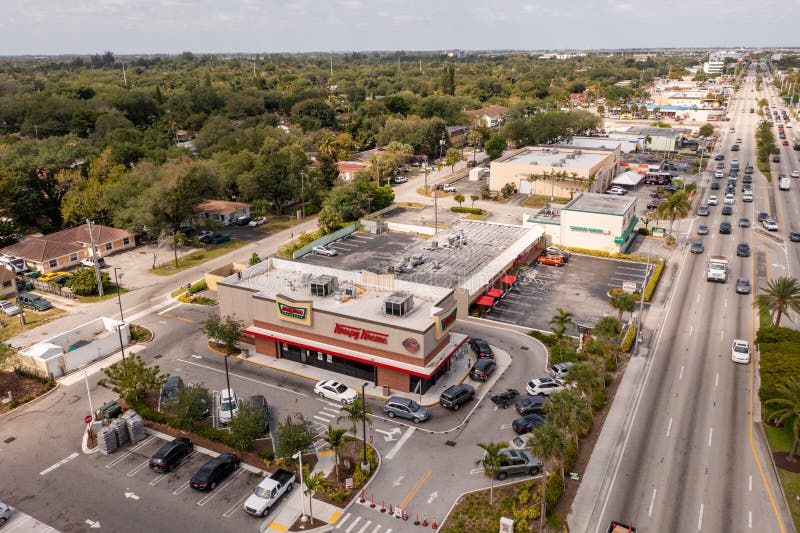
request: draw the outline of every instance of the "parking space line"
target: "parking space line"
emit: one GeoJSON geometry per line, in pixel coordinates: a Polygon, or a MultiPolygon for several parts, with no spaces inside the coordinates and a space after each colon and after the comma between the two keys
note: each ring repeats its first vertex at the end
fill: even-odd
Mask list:
{"type": "Polygon", "coordinates": [[[156,485],[163,479],[167,476],[167,473],[164,473],[159,475],[149,483],[151,486],[155,486],[156,485]]]}
{"type": "Polygon", "coordinates": [[[233,514],[237,509],[241,508],[243,501],[250,496],[251,492],[248,492],[238,500],[222,515],[224,518],[228,518],[233,515],[233,514]]]}
{"type": "Polygon", "coordinates": [[[147,459],[135,467],[130,471],[127,474],[128,477],[132,477],[134,476],[140,471],[148,465],[150,459],[147,459]]]}
{"type": "Polygon", "coordinates": [[[112,468],[134,453],[140,449],[146,444],[151,441],[155,437],[153,435],[149,435],[146,439],[132,448],[124,454],[116,458],[107,464],[106,463],[106,468],[112,468]]]}
{"type": "Polygon", "coordinates": [[[189,481],[188,481],[184,483],[180,486],[180,487],[172,492],[173,495],[178,495],[185,491],[189,486],[189,481]]]}
{"type": "Polygon", "coordinates": [[[230,476],[229,480],[222,485],[213,490],[206,496],[197,502],[197,506],[202,506],[213,499],[219,493],[230,485],[244,470],[239,468],[234,474],[230,476]]]}
{"type": "MultiPolygon", "coordinates": [[[[264,381],[259,380],[243,375],[231,372],[228,375],[243,380],[248,381],[286,392],[288,392],[303,397],[307,397],[311,395],[304,393],[295,391],[288,388],[281,387],[264,381]]],[[[223,374],[225,370],[220,370],[209,366],[197,363],[196,362],[183,359],[178,359],[178,361],[186,364],[190,364],[204,369],[223,374]]]]}
{"type": "Polygon", "coordinates": [[[322,416],[313,415],[313,419],[314,418],[323,422],[324,423],[328,423],[332,420],[331,419],[320,417],[322,416]]]}
{"type": "Polygon", "coordinates": [[[40,472],[40,475],[43,476],[47,474],[65,464],[77,457],[80,453],[74,452],[68,456],[55,464],[40,472]]]}

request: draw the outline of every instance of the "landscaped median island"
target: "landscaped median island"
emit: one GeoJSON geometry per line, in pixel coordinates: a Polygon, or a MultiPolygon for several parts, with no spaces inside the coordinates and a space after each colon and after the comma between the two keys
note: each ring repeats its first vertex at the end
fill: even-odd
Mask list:
{"type": "Polygon", "coordinates": [[[231,240],[218,244],[205,246],[201,249],[179,257],[178,260],[178,266],[176,266],[174,259],[161,263],[155,268],[149,269],[149,272],[157,275],[172,275],[201,264],[231,252],[244,246],[249,243],[238,239],[229,239],[231,240]]]}

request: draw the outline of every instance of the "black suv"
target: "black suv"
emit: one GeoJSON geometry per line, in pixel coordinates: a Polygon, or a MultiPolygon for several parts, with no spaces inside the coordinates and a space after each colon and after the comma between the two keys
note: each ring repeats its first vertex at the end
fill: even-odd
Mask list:
{"type": "Polygon", "coordinates": [[[732,226],[730,222],[722,222],[720,225],[720,234],[730,234],[732,231],[732,226]]]}
{"type": "Polygon", "coordinates": [[[474,396],[475,388],[468,384],[458,384],[450,387],[441,394],[439,402],[441,406],[455,411],[459,409],[461,404],[465,403],[474,396]]]}
{"type": "Polygon", "coordinates": [[[475,338],[469,340],[469,345],[472,350],[477,356],[479,358],[491,358],[495,356],[488,342],[482,339],[475,338]]]}
{"type": "Polygon", "coordinates": [[[470,378],[477,381],[486,381],[491,374],[496,370],[496,364],[494,360],[489,358],[482,358],[477,361],[470,370],[470,378]]]}
{"type": "Polygon", "coordinates": [[[154,470],[161,472],[170,472],[194,451],[194,444],[187,438],[181,437],[162,445],[160,449],[150,458],[149,467],[154,470]]]}
{"type": "Polygon", "coordinates": [[[530,396],[525,396],[516,401],[515,407],[518,413],[523,416],[532,414],[545,415],[545,406],[549,400],[547,397],[530,396]]]}

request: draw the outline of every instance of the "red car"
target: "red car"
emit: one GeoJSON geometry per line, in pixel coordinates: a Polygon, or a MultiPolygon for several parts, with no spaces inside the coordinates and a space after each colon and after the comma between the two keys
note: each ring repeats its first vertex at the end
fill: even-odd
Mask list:
{"type": "Polygon", "coordinates": [[[548,255],[542,255],[537,258],[537,263],[545,265],[555,266],[559,267],[564,265],[564,261],[562,257],[557,255],[546,254],[548,255]]]}
{"type": "Polygon", "coordinates": [[[787,140],[783,140],[782,145],[784,146],[788,146],[789,144],[787,140]]]}

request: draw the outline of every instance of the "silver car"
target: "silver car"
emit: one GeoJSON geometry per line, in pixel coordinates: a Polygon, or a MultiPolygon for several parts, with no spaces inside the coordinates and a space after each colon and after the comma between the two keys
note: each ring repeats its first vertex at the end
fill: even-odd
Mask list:
{"type": "Polygon", "coordinates": [[[10,519],[11,515],[11,511],[10,507],[6,504],[0,501],[0,528],[10,519]]]}
{"type": "Polygon", "coordinates": [[[321,255],[330,256],[335,256],[339,253],[334,249],[327,246],[319,245],[321,246],[316,246],[312,249],[313,253],[321,255]]]}
{"type": "Polygon", "coordinates": [[[11,302],[3,300],[4,301],[0,301],[0,310],[8,316],[18,315],[21,311],[19,307],[11,302]]]}
{"type": "Polygon", "coordinates": [[[423,422],[429,418],[429,412],[425,407],[420,405],[415,401],[405,397],[393,396],[388,399],[384,405],[384,411],[390,418],[399,417],[412,420],[415,423],[423,422]]]}

